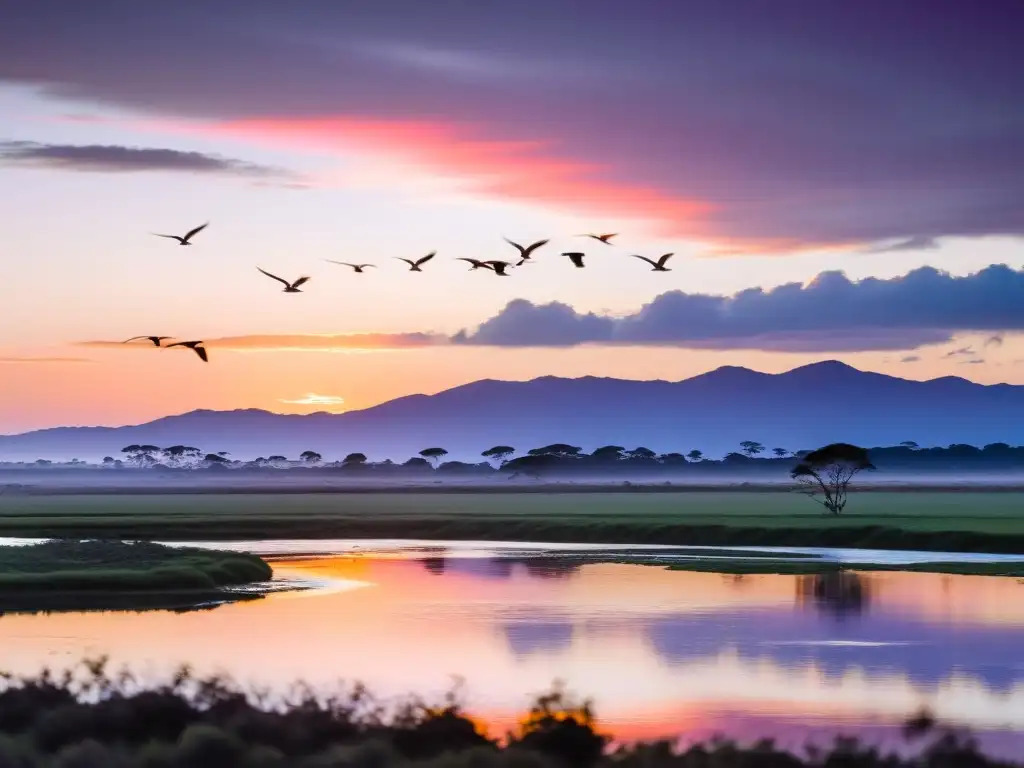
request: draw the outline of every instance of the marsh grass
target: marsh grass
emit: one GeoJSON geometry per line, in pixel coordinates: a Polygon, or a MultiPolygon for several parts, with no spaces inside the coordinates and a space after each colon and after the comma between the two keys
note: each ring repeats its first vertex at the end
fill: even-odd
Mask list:
{"type": "Polygon", "coordinates": [[[514,731],[498,739],[484,731],[465,711],[455,691],[435,704],[412,697],[396,702],[382,702],[358,685],[321,695],[300,684],[281,700],[272,702],[265,692],[246,691],[225,677],[194,678],[186,667],[164,683],[145,683],[126,672],[108,674],[106,661],[87,661],[61,675],[46,671],[33,677],[5,677],[0,683],[0,765],[24,768],[257,768],[575,768],[810,768],[814,766],[847,766],[859,768],[993,768],[1012,765],[983,758],[970,738],[940,729],[926,713],[907,723],[905,736],[918,740],[920,754],[911,758],[899,757],[849,739],[838,739],[831,750],[816,749],[801,758],[764,741],[745,748],[724,739],[683,749],[668,741],[624,746],[611,752],[589,702],[577,700],[558,686],[535,700],[514,731]]]}
{"type": "MultiPolygon", "coordinates": [[[[36,545],[0,547],[0,611],[124,608],[182,608],[228,595],[220,588],[264,581],[272,577],[272,567],[257,556],[241,553],[172,547],[146,542],[50,540],[36,545]]],[[[231,599],[245,599],[246,595],[230,595],[231,599]]]]}

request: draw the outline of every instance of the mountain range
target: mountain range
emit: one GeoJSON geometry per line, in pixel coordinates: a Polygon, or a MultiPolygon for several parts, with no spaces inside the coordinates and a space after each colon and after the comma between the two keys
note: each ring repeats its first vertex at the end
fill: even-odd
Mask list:
{"type": "Polygon", "coordinates": [[[94,459],[117,455],[126,444],[191,445],[206,451],[229,451],[234,458],[247,459],[275,454],[293,457],[306,450],[315,450],[331,461],[358,450],[374,460],[386,458],[401,461],[426,447],[442,446],[457,460],[479,460],[479,452],[496,444],[509,444],[520,450],[563,441],[591,450],[602,445],[645,446],[659,452],[702,450],[710,457],[722,456],[746,439],[795,450],[841,441],[877,447],[912,440],[923,446],[1024,441],[1024,386],[1004,384],[984,385],[956,377],[916,381],[860,370],[836,361],[826,361],[771,375],[732,365],[677,382],[588,377],[576,378],[543,377],[523,382],[481,380],[430,395],[408,395],[357,412],[284,415],[256,409],[225,411],[197,410],[137,425],[116,427],[59,427],[0,437],[0,460],[94,459]]]}

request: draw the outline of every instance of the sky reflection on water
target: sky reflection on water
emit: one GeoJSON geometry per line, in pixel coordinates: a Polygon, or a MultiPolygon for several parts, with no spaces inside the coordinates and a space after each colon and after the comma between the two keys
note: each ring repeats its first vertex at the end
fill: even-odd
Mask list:
{"type": "Polygon", "coordinates": [[[466,701],[501,729],[530,699],[557,679],[594,700],[602,723],[620,738],[705,737],[719,731],[747,738],[772,733],[791,743],[841,730],[874,739],[890,739],[903,718],[924,704],[942,719],[972,728],[989,748],[1007,754],[1024,754],[1024,749],[1024,608],[1024,587],[1015,579],[890,572],[823,576],[741,576],[673,571],[651,566],[582,562],[571,557],[535,559],[456,554],[437,547],[410,558],[362,553],[274,563],[279,575],[332,585],[320,591],[274,593],[259,601],[225,605],[202,613],[94,613],[3,616],[0,625],[4,668],[28,672],[47,664],[63,667],[87,654],[110,653],[113,662],[156,674],[187,660],[200,672],[225,671],[246,682],[284,686],[299,677],[316,684],[359,679],[380,695],[440,694],[462,677],[466,701]]]}

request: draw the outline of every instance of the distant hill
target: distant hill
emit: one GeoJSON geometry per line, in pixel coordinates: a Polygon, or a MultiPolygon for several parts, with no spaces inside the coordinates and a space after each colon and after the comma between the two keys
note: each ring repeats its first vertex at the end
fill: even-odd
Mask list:
{"type": "Polygon", "coordinates": [[[259,410],[212,411],[198,410],[134,426],[56,428],[0,437],[0,460],[94,458],[116,454],[129,443],[188,444],[209,451],[228,451],[239,460],[276,454],[295,458],[303,450],[315,450],[330,460],[358,450],[374,460],[389,458],[400,461],[429,446],[445,446],[453,459],[476,459],[481,451],[495,444],[510,444],[520,451],[554,442],[567,442],[590,450],[601,445],[645,446],[659,452],[702,450],[709,456],[721,456],[745,439],[794,450],[840,441],[869,445],[892,445],[908,439],[925,446],[961,443],[1024,442],[1024,386],[978,384],[954,376],[919,382],[860,370],[836,361],[825,361],[778,374],[766,374],[739,367],[724,367],[678,382],[585,377],[576,379],[544,377],[524,382],[482,380],[434,394],[405,396],[364,410],[340,414],[281,415],[259,410]]]}

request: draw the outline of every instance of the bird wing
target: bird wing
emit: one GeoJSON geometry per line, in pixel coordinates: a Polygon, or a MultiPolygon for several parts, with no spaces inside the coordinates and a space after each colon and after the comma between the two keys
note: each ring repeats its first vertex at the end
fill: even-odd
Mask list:
{"type": "Polygon", "coordinates": [[[585,254],[581,252],[567,252],[562,254],[563,255],[568,257],[575,265],[580,266],[583,264],[583,258],[585,254]]]}
{"type": "Polygon", "coordinates": [[[527,249],[521,245],[515,242],[510,240],[509,238],[505,237],[504,239],[506,242],[514,247],[524,256],[527,254],[527,249]]]}
{"type": "Polygon", "coordinates": [[[339,265],[351,266],[355,266],[354,265],[344,262],[329,259],[325,259],[325,261],[339,265]]]}
{"type": "Polygon", "coordinates": [[[668,261],[675,253],[666,253],[661,256],[658,261],[658,266],[664,267],[664,266],[668,261]]]}
{"type": "Polygon", "coordinates": [[[210,224],[208,222],[193,229],[186,234],[183,239],[187,241],[192,237],[204,229],[210,224]]]}
{"type": "Polygon", "coordinates": [[[135,340],[144,339],[149,339],[152,337],[146,336],[136,336],[123,341],[122,343],[128,343],[135,340]]]}
{"type": "Polygon", "coordinates": [[[155,233],[150,233],[154,235],[165,238],[178,240],[180,241],[183,239],[179,236],[175,235],[155,233]]]}
{"type": "Polygon", "coordinates": [[[535,250],[545,245],[549,242],[549,239],[543,239],[533,243],[526,248],[523,252],[524,257],[528,256],[535,250]]]}
{"type": "Polygon", "coordinates": [[[287,280],[274,275],[266,271],[261,268],[257,267],[258,270],[265,275],[280,282],[286,286],[290,286],[287,280]]]}
{"type": "Polygon", "coordinates": [[[659,267],[661,262],[656,262],[650,258],[640,255],[634,254],[631,256],[642,260],[654,267],[659,267]]]}
{"type": "Polygon", "coordinates": [[[395,258],[404,262],[405,262],[411,266],[416,266],[416,263],[409,259],[402,257],[393,257],[395,258]]]}
{"type": "Polygon", "coordinates": [[[436,251],[432,252],[416,261],[415,264],[418,266],[423,264],[432,259],[436,255],[436,251]]]}
{"type": "Polygon", "coordinates": [[[372,264],[360,264],[359,267],[363,268],[372,267],[376,268],[376,265],[372,264]]]}
{"type": "Polygon", "coordinates": [[[617,236],[617,233],[605,233],[607,234],[602,234],[596,239],[598,239],[606,243],[612,238],[617,236]]]}
{"type": "Polygon", "coordinates": [[[208,356],[207,351],[203,346],[196,346],[192,347],[201,360],[208,363],[208,356]]]}
{"type": "Polygon", "coordinates": [[[485,265],[493,266],[497,265],[510,266],[510,263],[505,261],[499,260],[488,260],[488,261],[481,262],[485,265]]]}
{"type": "Polygon", "coordinates": [[[300,286],[309,281],[310,277],[308,276],[301,276],[291,284],[291,287],[296,288],[300,286]]]}
{"type": "Polygon", "coordinates": [[[461,260],[465,261],[474,265],[480,265],[484,263],[479,260],[474,259],[465,257],[457,257],[456,261],[457,260],[461,260]]]}

